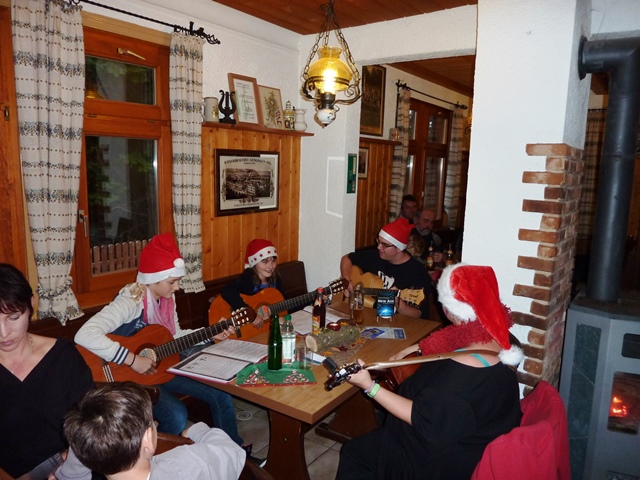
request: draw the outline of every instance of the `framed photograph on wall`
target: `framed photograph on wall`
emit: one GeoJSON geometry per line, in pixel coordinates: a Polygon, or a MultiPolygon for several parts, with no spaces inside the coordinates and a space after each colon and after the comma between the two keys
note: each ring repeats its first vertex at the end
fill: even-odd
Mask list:
{"type": "Polygon", "coordinates": [[[285,128],[284,124],[283,105],[282,107],[281,93],[279,89],[260,85],[258,85],[259,96],[262,115],[262,125],[267,128],[281,129],[285,128]]]}
{"type": "Polygon", "coordinates": [[[229,73],[228,76],[230,91],[235,91],[236,112],[234,113],[237,124],[261,125],[261,116],[258,87],[255,78],[229,73]]]}
{"type": "Polygon", "coordinates": [[[360,129],[360,133],[379,136],[383,135],[384,108],[386,68],[376,65],[362,66],[362,91],[360,129]]]}
{"type": "Polygon", "coordinates": [[[279,152],[244,150],[215,149],[215,208],[216,216],[221,216],[275,210],[279,209],[279,152]]]}
{"type": "Polygon", "coordinates": [[[358,179],[366,179],[368,174],[369,152],[369,148],[359,148],[358,161],[358,179]]]}

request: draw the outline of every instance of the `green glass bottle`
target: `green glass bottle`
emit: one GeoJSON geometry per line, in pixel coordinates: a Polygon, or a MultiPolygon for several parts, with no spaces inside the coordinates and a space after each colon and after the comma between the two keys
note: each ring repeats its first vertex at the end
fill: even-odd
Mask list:
{"type": "Polygon", "coordinates": [[[271,320],[268,344],[268,370],[280,370],[282,367],[282,338],[280,328],[279,319],[277,315],[274,315],[271,320]]]}

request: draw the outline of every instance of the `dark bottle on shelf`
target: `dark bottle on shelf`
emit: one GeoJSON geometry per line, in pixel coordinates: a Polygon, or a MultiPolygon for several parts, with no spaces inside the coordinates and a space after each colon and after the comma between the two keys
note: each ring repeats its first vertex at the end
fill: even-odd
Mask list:
{"type": "Polygon", "coordinates": [[[325,328],[326,318],[326,307],[323,296],[323,288],[319,287],[317,290],[317,294],[316,298],[314,302],[312,316],[312,333],[318,333],[321,329],[325,328]]]}
{"type": "Polygon", "coordinates": [[[282,339],[278,315],[277,314],[272,317],[269,334],[268,347],[268,370],[280,370],[282,367],[282,339]]]}

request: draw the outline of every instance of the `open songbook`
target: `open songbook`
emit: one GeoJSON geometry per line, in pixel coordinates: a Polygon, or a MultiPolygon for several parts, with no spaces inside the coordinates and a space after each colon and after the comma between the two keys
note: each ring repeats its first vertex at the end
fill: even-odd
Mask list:
{"type": "Polygon", "coordinates": [[[262,361],[267,355],[267,345],[246,341],[229,339],[207,347],[168,369],[168,372],[178,375],[225,383],[231,382],[245,366],[262,361]]]}

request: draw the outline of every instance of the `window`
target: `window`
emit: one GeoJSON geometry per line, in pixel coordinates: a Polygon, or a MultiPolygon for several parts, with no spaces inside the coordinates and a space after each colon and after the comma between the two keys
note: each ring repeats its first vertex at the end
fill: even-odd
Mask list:
{"type": "Polygon", "coordinates": [[[441,219],[444,205],[446,174],[450,137],[452,114],[450,110],[411,98],[409,157],[405,187],[405,193],[414,194],[419,201],[420,208],[432,208],[436,213],[436,219],[441,219]]]}
{"type": "Polygon", "coordinates": [[[168,77],[169,49],[165,46],[85,27],[86,83],[84,131],[75,262],[74,267],[74,288],[82,306],[109,302],[119,287],[134,280],[139,252],[143,245],[156,233],[172,230],[171,195],[171,149],[168,77]]]}

